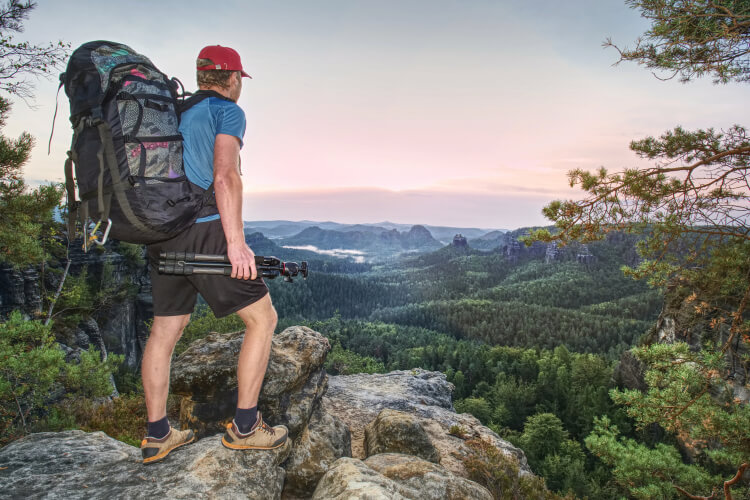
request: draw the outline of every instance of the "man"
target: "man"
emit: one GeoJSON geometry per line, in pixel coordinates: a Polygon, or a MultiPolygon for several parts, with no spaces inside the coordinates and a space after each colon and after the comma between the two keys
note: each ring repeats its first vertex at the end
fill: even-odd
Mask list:
{"type": "Polygon", "coordinates": [[[245,242],[242,217],[242,183],[239,170],[239,154],[245,130],[245,115],[236,102],[241,93],[243,77],[251,77],[243,70],[239,54],[231,48],[216,45],[202,48],[197,61],[197,81],[200,92],[210,94],[183,113],[179,130],[184,138],[183,156],[186,175],[190,181],[207,190],[213,182],[218,213],[198,218],[193,226],[176,237],[148,248],[154,307],[154,319],[142,362],[142,376],[148,414],[148,432],[141,446],[144,464],[159,461],[175,449],[194,440],[193,431],[171,428],[166,415],[171,355],[175,346],[189,320],[199,292],[218,318],[236,312],[247,327],[237,366],[238,398],[236,413],[222,440],[223,445],[232,449],[272,449],[285,444],[288,432],[284,426],[268,427],[257,410],[257,401],[269,356],[272,336],[277,322],[277,316],[263,279],[257,277],[254,254],[245,242]],[[160,251],[184,251],[209,254],[227,254],[232,265],[231,279],[213,275],[176,276],[159,274],[156,265],[160,251]]]}

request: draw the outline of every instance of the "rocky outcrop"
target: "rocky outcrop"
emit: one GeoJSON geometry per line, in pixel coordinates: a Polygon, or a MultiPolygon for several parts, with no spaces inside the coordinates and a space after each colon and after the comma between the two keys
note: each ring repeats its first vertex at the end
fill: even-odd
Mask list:
{"type": "Polygon", "coordinates": [[[422,458],[431,462],[439,462],[439,454],[419,421],[413,415],[389,409],[385,409],[379,413],[376,419],[366,426],[364,440],[366,456],[370,456],[382,453],[401,453],[422,458]]]}
{"type": "MultiPolygon", "coordinates": [[[[259,407],[263,409],[264,418],[275,425],[283,424],[288,427],[292,440],[300,434],[326,389],[327,379],[323,364],[330,345],[327,339],[320,334],[306,327],[297,326],[288,328],[273,337],[270,358],[259,399],[259,407]]],[[[233,416],[237,398],[236,366],[245,332],[227,334],[212,334],[195,342],[175,360],[172,366],[171,382],[173,392],[182,396],[180,422],[193,429],[199,437],[223,431],[225,425],[233,416]]]]}
{"type": "Polygon", "coordinates": [[[313,500],[388,499],[439,500],[492,500],[492,495],[483,486],[449,472],[439,465],[412,456],[399,454],[379,454],[362,461],[350,458],[340,458],[321,479],[313,495],[313,500]]]}
{"type": "Polygon", "coordinates": [[[367,466],[408,489],[418,493],[414,498],[421,500],[426,499],[442,499],[449,500],[476,499],[489,500],[493,497],[484,487],[474,482],[454,474],[440,466],[414,456],[392,453],[369,456],[364,462],[367,466]]]}
{"type": "Polygon", "coordinates": [[[308,424],[294,443],[290,457],[283,465],[287,472],[285,488],[285,493],[299,497],[305,497],[312,493],[320,479],[329,469],[336,460],[342,457],[351,457],[351,438],[349,430],[341,420],[317,407],[308,424]]]}
{"type": "Polygon", "coordinates": [[[222,447],[218,436],[201,440],[175,451],[163,462],[147,466],[142,465],[139,449],[113,439],[100,432],[67,431],[59,433],[46,433],[32,434],[0,449],[0,496],[11,498],[85,499],[176,498],[246,498],[279,499],[281,495],[285,474],[280,465],[288,455],[290,446],[268,451],[245,451],[240,453],[222,447]]]}
{"type": "MultiPolygon", "coordinates": [[[[145,467],[140,462],[139,449],[113,440],[101,433],[72,432],[32,434],[0,450],[0,492],[16,497],[75,498],[117,498],[148,497],[189,498],[338,498],[489,499],[488,491],[467,479],[461,458],[469,452],[462,439],[449,434],[451,425],[459,425],[467,436],[482,438],[518,460],[523,474],[529,473],[523,453],[504,441],[469,414],[456,415],[451,404],[451,386],[442,373],[417,370],[370,375],[327,377],[322,366],[330,346],[324,336],[306,327],[291,327],[274,336],[270,361],[259,404],[270,424],[284,423],[294,430],[288,443],[279,450],[239,452],[223,448],[216,434],[174,452],[163,462],[145,467]],[[369,435],[369,458],[365,452],[365,434],[369,435]],[[412,454],[382,453],[395,449],[412,454]],[[421,455],[440,464],[413,455],[421,455]]],[[[183,423],[207,436],[222,429],[221,422],[230,419],[235,407],[231,392],[236,389],[235,369],[242,333],[222,335],[214,334],[193,343],[174,364],[173,389],[183,394],[183,423]]]]}
{"type": "Polygon", "coordinates": [[[468,456],[469,450],[465,445],[463,439],[450,434],[451,427],[455,425],[462,428],[466,436],[483,438],[505,454],[516,458],[522,475],[531,473],[522,451],[501,438],[470,414],[455,414],[451,400],[452,386],[442,373],[417,369],[408,371],[396,371],[384,374],[361,374],[329,377],[328,390],[322,401],[323,409],[339,417],[350,429],[352,436],[352,457],[366,459],[365,428],[383,409],[393,409],[412,415],[420,424],[438,452],[441,465],[450,471],[464,477],[467,475],[462,458],[468,456]]]}

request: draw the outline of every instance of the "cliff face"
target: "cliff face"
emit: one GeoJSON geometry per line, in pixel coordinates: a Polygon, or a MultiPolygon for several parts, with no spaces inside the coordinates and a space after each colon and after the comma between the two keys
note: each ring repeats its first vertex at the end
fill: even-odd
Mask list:
{"type": "Polygon", "coordinates": [[[3,263],[0,267],[0,316],[5,317],[14,310],[19,310],[30,316],[34,316],[41,313],[42,302],[41,297],[41,291],[39,283],[39,274],[37,270],[33,268],[29,268],[24,270],[16,270],[11,266],[3,263]]]}
{"type": "Polygon", "coordinates": [[[385,374],[328,377],[321,366],[330,347],[324,336],[304,327],[292,327],[274,336],[269,368],[260,394],[261,408],[270,423],[286,423],[290,429],[290,441],[278,450],[235,451],[222,448],[217,432],[232,415],[232,391],[236,386],[235,365],[241,334],[212,335],[194,344],[175,361],[172,378],[183,397],[181,421],[208,436],[175,452],[164,461],[147,468],[140,463],[139,450],[101,434],[77,431],[33,434],[0,449],[0,490],[11,497],[86,498],[176,497],[297,499],[405,498],[418,500],[469,499],[490,500],[492,495],[482,486],[467,479],[459,457],[464,452],[462,439],[448,434],[449,425],[461,425],[471,434],[482,437],[519,462],[522,474],[528,474],[524,453],[503,440],[468,414],[457,415],[451,406],[451,386],[441,373],[418,370],[385,374]],[[213,381],[214,390],[202,395],[206,381],[213,381]]]}
{"type": "MultiPolygon", "coordinates": [[[[91,279],[101,279],[105,264],[111,265],[108,286],[134,285],[137,290],[135,298],[114,304],[105,310],[97,311],[94,317],[82,321],[76,329],[57,339],[69,356],[74,358],[91,343],[103,352],[125,355],[125,362],[131,369],[138,366],[148,333],[146,323],[152,316],[152,303],[150,281],[145,266],[134,269],[123,256],[114,251],[104,253],[93,250],[87,253],[73,246],[70,254],[71,264],[68,275],[77,276],[85,270],[91,279]]],[[[6,317],[12,310],[20,310],[29,317],[41,317],[47,313],[42,310],[42,285],[48,295],[53,295],[59,284],[59,274],[51,272],[44,273],[44,284],[41,283],[39,269],[31,267],[23,270],[16,270],[7,265],[0,267],[0,317],[6,317]]]]}

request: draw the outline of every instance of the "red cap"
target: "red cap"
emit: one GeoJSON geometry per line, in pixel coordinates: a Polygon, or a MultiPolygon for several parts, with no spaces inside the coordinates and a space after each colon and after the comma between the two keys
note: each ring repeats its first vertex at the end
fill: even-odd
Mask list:
{"type": "Polygon", "coordinates": [[[217,45],[204,47],[200,52],[198,56],[199,59],[210,59],[215,65],[210,65],[197,67],[197,70],[219,70],[240,71],[243,77],[253,78],[243,70],[239,54],[234,49],[217,45]]]}

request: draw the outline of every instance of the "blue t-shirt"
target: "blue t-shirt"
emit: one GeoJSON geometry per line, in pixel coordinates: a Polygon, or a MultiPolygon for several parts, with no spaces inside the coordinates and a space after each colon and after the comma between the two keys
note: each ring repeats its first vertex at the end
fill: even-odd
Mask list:
{"type": "MultiPolygon", "coordinates": [[[[238,138],[242,148],[246,124],[244,112],[236,103],[215,97],[207,97],[189,109],[182,115],[179,130],[184,139],[183,146],[183,160],[185,172],[189,181],[205,189],[209,187],[213,181],[214,175],[213,163],[215,138],[217,134],[225,134],[234,136],[238,138]]],[[[218,219],[219,214],[198,218],[195,222],[205,222],[218,219]]]]}

